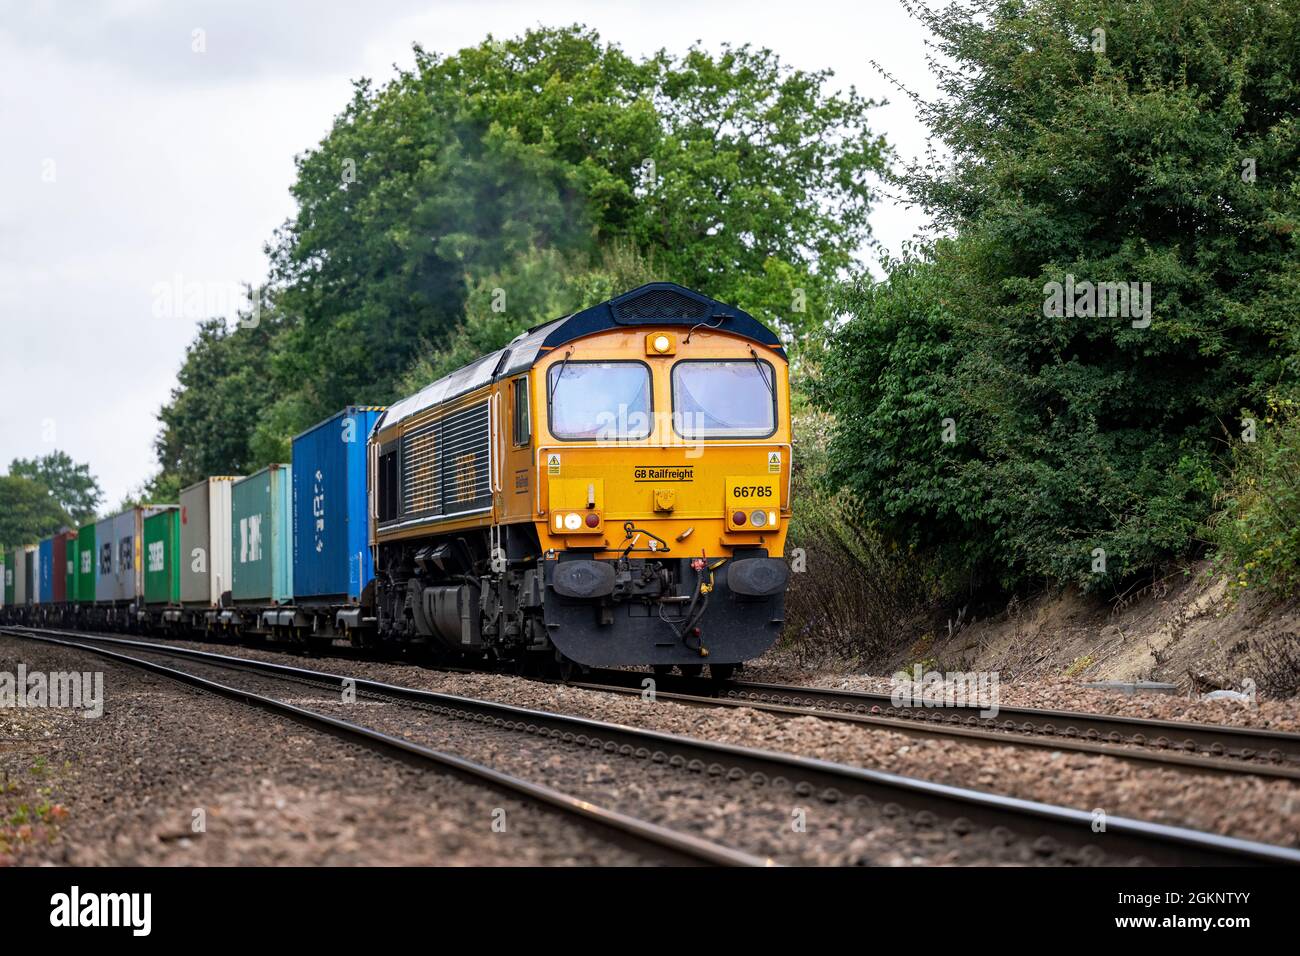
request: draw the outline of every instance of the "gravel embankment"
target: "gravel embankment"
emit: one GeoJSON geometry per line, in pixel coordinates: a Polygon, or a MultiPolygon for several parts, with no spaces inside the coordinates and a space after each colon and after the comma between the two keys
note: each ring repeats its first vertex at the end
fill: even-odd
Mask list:
{"type": "MultiPolygon", "coordinates": [[[[993,747],[913,736],[811,717],[789,718],[744,708],[702,708],[548,684],[502,675],[444,673],[407,664],[316,658],[297,662],[319,670],[500,701],[743,745],[758,746],[1082,809],[1185,826],[1291,846],[1300,846],[1300,785],[1258,777],[1193,774],[1113,758],[1037,748],[993,747]]],[[[190,645],[222,653],[285,662],[284,652],[220,645],[190,645]]]]}
{"type": "MultiPolygon", "coordinates": [[[[1259,700],[1252,704],[1227,700],[1204,700],[1165,694],[1142,694],[1130,696],[1123,693],[1086,688],[1077,682],[1062,679],[1042,682],[999,682],[998,694],[1000,706],[1038,708],[1255,728],[1300,733],[1300,700],[1259,700]]],[[[843,675],[824,671],[800,672],[785,668],[751,666],[741,675],[745,680],[827,687],[834,689],[891,693],[891,678],[869,675],[843,675]]]]}
{"type": "Polygon", "coordinates": [[[1049,864],[1063,860],[1038,853],[1025,842],[1007,842],[980,830],[959,839],[940,820],[921,827],[883,807],[856,803],[827,804],[812,798],[799,798],[786,790],[758,790],[746,782],[732,782],[637,759],[593,750],[539,736],[448,718],[419,707],[364,698],[345,704],[338,690],[233,670],[149,651],[147,656],[196,674],[407,738],[570,793],[599,804],[790,865],[868,865],[1008,863],[1049,864]]]}
{"type": "Polygon", "coordinates": [[[447,775],[415,769],[294,723],[159,677],[75,651],[0,636],[0,671],[14,673],[20,660],[31,671],[97,670],[104,672],[105,713],[94,720],[68,709],[0,709],[0,860],[0,864],[139,865],[579,865],[639,863],[638,858],[556,814],[447,775]],[[205,814],[206,832],[194,833],[195,810],[205,814]],[[499,810],[504,810],[505,833],[492,830],[499,810]]]}

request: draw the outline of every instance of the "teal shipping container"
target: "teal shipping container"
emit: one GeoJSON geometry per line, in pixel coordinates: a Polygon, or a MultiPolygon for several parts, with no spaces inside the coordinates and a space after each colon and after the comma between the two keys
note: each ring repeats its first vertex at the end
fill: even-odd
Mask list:
{"type": "Polygon", "coordinates": [[[285,464],[273,465],[234,483],[231,494],[232,600],[237,604],[250,605],[290,603],[293,593],[292,507],[292,468],[285,464]]]}

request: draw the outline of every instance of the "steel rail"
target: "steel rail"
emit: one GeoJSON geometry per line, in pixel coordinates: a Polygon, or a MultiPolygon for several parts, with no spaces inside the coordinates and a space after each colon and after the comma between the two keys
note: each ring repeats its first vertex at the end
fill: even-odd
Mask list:
{"type": "MultiPolygon", "coordinates": [[[[812,717],[897,732],[914,737],[938,737],[984,746],[1017,746],[1091,754],[1189,771],[1228,775],[1247,774],[1274,778],[1300,780],[1300,767],[1228,758],[1156,750],[1062,736],[1050,737],[976,726],[802,706],[798,706],[730,697],[705,696],[657,690],[655,698],[694,707],[746,708],[787,717],[812,717]]],[[[643,690],[625,685],[569,681],[564,686],[630,696],[642,694],[643,690]]]]}
{"type": "MultiPolygon", "coordinates": [[[[854,715],[893,719],[912,726],[934,728],[936,732],[960,728],[974,728],[1043,741],[1045,745],[1064,747],[1069,741],[1107,745],[1106,753],[1124,757],[1124,752],[1111,749],[1117,745],[1140,748],[1130,752],[1213,759],[1223,764],[1167,760],[1162,762],[1227,769],[1230,762],[1245,771],[1286,778],[1300,778],[1300,734],[1265,729],[1048,709],[999,706],[996,716],[981,717],[982,705],[940,704],[895,704],[890,694],[742,681],[711,682],[703,679],[669,675],[655,678],[661,691],[759,705],[769,704],[805,709],[821,715],[854,715]]],[[[635,690],[648,675],[627,671],[593,670],[593,685],[635,690]]]]}
{"type": "Polygon", "coordinates": [[[888,694],[736,681],[722,690],[727,696],[739,699],[774,699],[797,706],[820,706],[870,712],[875,707],[887,716],[897,714],[907,719],[999,727],[1004,731],[1119,743],[1232,758],[1245,761],[1260,760],[1300,770],[1300,734],[1257,728],[1047,709],[999,706],[995,717],[981,717],[981,706],[896,706],[888,694]]]}
{"type": "Polygon", "coordinates": [[[82,638],[313,682],[325,681],[353,687],[358,694],[425,704],[438,714],[535,734],[611,753],[650,760],[733,781],[748,779],[755,786],[789,791],[798,798],[814,798],[833,803],[848,798],[879,804],[887,816],[905,816],[919,826],[932,827],[942,818],[959,834],[978,825],[1034,841],[1036,851],[1049,856],[1069,847],[1083,856],[1098,849],[1114,860],[1140,858],[1153,864],[1186,865],[1300,864],[1300,850],[1180,827],[1109,815],[1103,831],[1094,833],[1095,815],[1085,811],[800,756],[706,740],[496,702],[174,646],[107,637],[82,638]]]}
{"type": "MultiPolygon", "coordinates": [[[[484,784],[577,819],[583,825],[601,831],[604,836],[654,859],[679,864],[738,866],[772,866],[773,861],[596,805],[547,786],[528,781],[453,754],[440,751],[380,731],[136,657],[95,645],[4,627],[0,633],[92,653],[116,662],[126,664],[296,721],[354,743],[358,743],[427,771],[433,765],[477,784],[484,784]]],[[[129,644],[133,642],[107,638],[89,638],[129,644]]],[[[150,649],[170,649],[168,645],[153,645],[150,649]]]]}

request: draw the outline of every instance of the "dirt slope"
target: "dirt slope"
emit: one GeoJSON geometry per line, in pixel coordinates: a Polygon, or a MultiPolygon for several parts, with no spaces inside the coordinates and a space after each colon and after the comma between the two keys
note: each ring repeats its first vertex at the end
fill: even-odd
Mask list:
{"type": "Polygon", "coordinates": [[[837,681],[842,678],[879,679],[920,664],[925,670],[997,672],[1002,682],[1076,688],[1081,682],[1103,680],[1173,682],[1184,697],[1222,688],[1250,692],[1249,680],[1261,698],[1300,700],[1300,596],[1281,602],[1250,593],[1230,601],[1225,578],[1211,576],[1206,561],[1174,572],[1115,601],[1082,595],[1074,588],[1047,591],[1028,600],[1017,600],[988,617],[975,617],[963,611],[935,627],[930,613],[894,614],[842,589],[862,586],[847,576],[828,584],[835,600],[819,592],[819,601],[842,604],[853,613],[838,613],[840,631],[857,628],[862,632],[812,641],[793,636],[746,669],[752,679],[837,681]]]}
{"type": "Polygon", "coordinates": [[[1083,596],[1071,589],[1044,594],[1024,603],[1015,603],[994,617],[958,626],[930,640],[923,639],[901,652],[894,664],[905,667],[919,660],[933,660],[941,670],[997,670],[1007,679],[1062,677],[1084,680],[1151,680],[1177,683],[1182,691],[1242,689],[1243,681],[1253,680],[1259,692],[1271,696],[1290,696],[1300,683],[1300,600],[1280,603],[1249,594],[1234,603],[1228,599],[1226,579],[1210,576],[1204,563],[1176,572],[1114,604],[1083,596]]]}

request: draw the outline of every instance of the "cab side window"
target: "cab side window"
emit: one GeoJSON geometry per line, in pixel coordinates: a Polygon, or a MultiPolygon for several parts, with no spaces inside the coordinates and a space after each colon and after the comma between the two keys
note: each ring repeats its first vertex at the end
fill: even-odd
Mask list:
{"type": "Polygon", "coordinates": [[[529,444],[531,436],[530,429],[528,382],[527,378],[521,377],[512,381],[513,399],[513,442],[516,447],[525,446],[529,444]]]}

